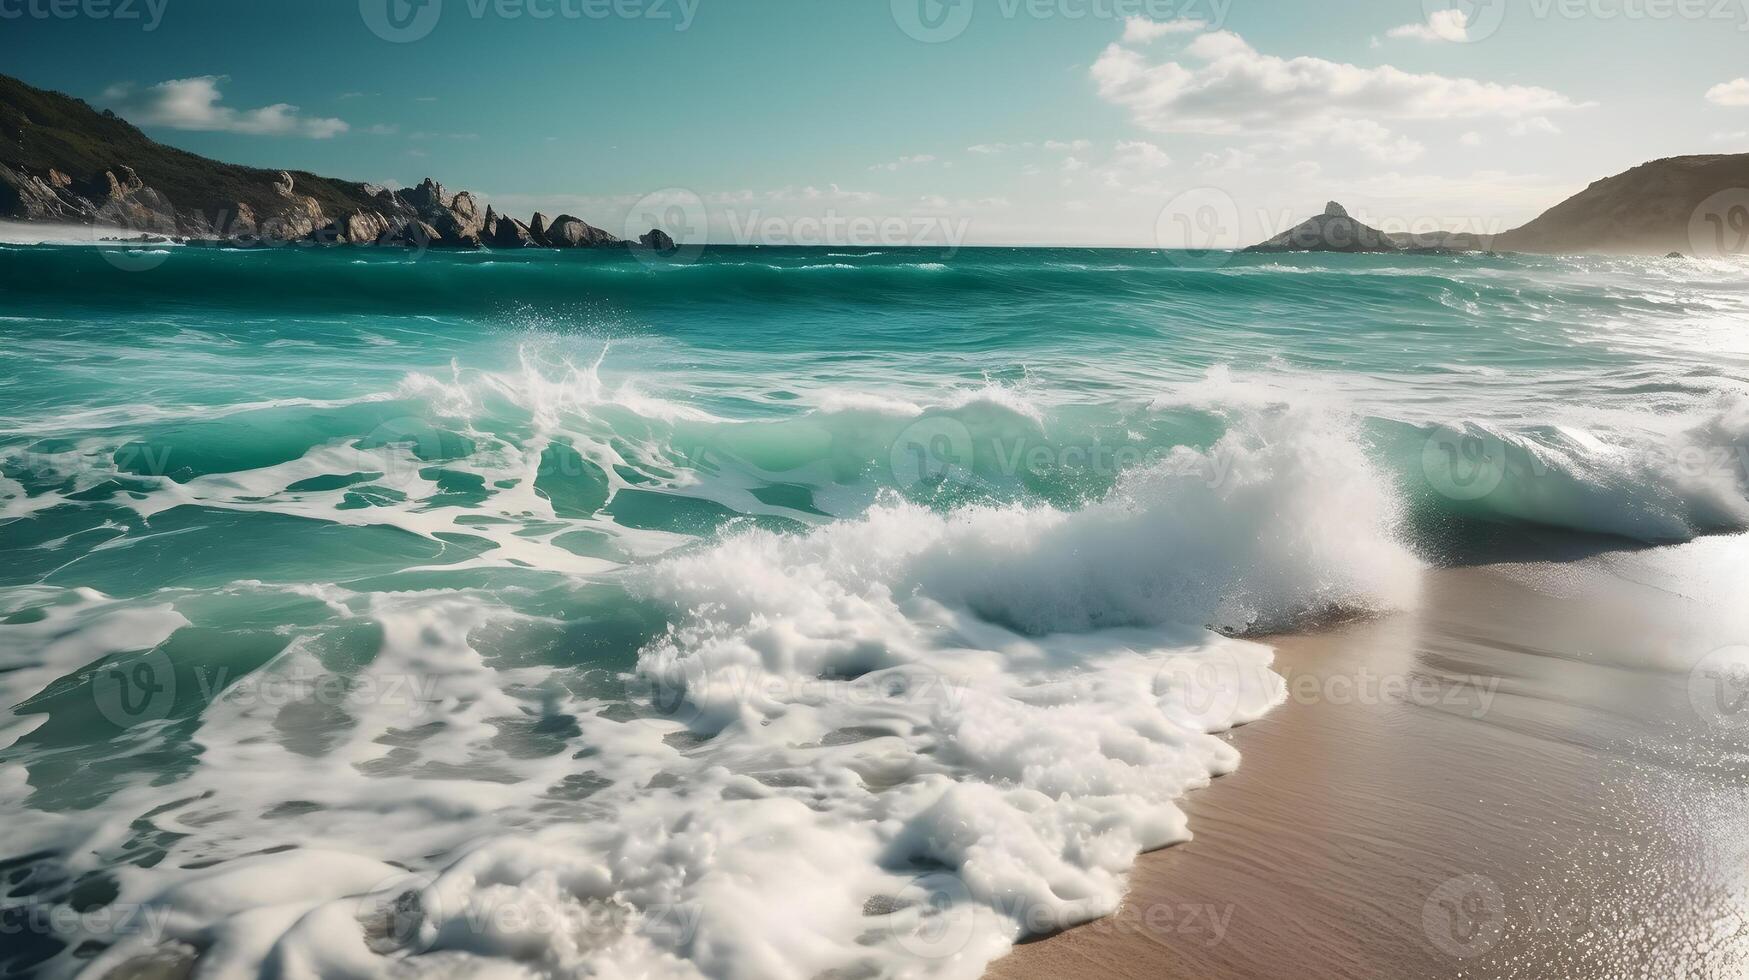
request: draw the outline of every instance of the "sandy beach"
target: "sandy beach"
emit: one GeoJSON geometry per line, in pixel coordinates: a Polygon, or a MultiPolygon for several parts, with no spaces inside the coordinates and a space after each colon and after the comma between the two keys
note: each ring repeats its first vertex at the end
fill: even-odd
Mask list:
{"type": "Polygon", "coordinates": [[[1749,968],[1749,807],[1745,807],[1749,706],[1744,705],[1745,609],[1740,597],[1749,576],[1749,537],[1634,551],[1604,551],[1562,562],[1429,570],[1416,611],[1273,641],[1290,699],[1265,718],[1230,734],[1244,764],[1185,802],[1195,840],[1142,857],[1118,915],[1018,946],[989,970],[990,977],[1256,978],[1261,977],[1742,977],[1749,968]]]}

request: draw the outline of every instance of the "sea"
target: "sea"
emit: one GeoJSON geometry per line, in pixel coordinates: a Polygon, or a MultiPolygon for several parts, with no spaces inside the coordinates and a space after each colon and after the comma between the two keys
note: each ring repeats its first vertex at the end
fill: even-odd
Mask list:
{"type": "Polygon", "coordinates": [[[1181,798],[1242,764],[1227,734],[1283,701],[1269,637],[1414,608],[1426,568],[1680,542],[1749,528],[1749,261],[1622,257],[1291,255],[1072,249],[702,248],[663,257],[628,251],[421,252],[381,248],[221,247],[0,244],[0,975],[56,977],[573,977],[778,978],[975,977],[1016,942],[1112,913],[1138,854],[1190,838],[1181,798]]]}

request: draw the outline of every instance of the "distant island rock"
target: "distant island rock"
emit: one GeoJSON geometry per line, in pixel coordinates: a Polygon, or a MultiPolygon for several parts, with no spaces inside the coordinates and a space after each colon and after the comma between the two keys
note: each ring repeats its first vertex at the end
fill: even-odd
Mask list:
{"type": "Polygon", "coordinates": [[[109,111],[99,111],[80,100],[0,75],[0,218],[123,229],[163,240],[238,243],[268,241],[453,248],[624,248],[669,253],[677,247],[670,236],[657,228],[628,241],[567,214],[550,221],[536,213],[528,223],[481,206],[469,190],[450,193],[430,177],[413,187],[396,190],[291,171],[271,171],[222,163],[158,143],[109,111]]]}
{"type": "Polygon", "coordinates": [[[1332,252],[1347,253],[1398,253],[1422,255],[1438,255],[1493,251],[1492,243],[1487,237],[1453,232],[1403,233],[1387,233],[1353,218],[1341,204],[1332,201],[1327,204],[1323,213],[1267,241],[1244,249],[1248,253],[1332,252]]]}
{"type": "Polygon", "coordinates": [[[1250,247],[1244,250],[1253,253],[1316,252],[1369,253],[1403,251],[1402,247],[1392,242],[1386,234],[1351,217],[1342,205],[1333,201],[1328,203],[1322,213],[1265,242],[1250,247]]]}

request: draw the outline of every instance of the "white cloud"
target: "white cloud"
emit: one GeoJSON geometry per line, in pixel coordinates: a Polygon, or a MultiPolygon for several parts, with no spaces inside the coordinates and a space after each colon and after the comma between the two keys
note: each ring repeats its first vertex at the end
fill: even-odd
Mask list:
{"type": "Polygon", "coordinates": [[[1260,53],[1235,33],[1220,31],[1199,35],[1185,50],[1185,61],[1149,62],[1142,54],[1113,43],[1089,69],[1101,98],[1128,110],[1136,124],[1158,132],[1228,134],[1263,128],[1276,131],[1315,130],[1345,119],[1441,120],[1490,117],[1510,119],[1582,107],[1566,96],[1552,90],[1405,71],[1388,65],[1368,68],[1311,57],[1284,58],[1260,53]]]}
{"type": "Polygon", "coordinates": [[[1197,169],[1206,172],[1230,172],[1250,169],[1258,163],[1258,156],[1254,152],[1238,148],[1228,148],[1218,153],[1211,152],[1202,154],[1197,163],[1197,169]]]}
{"type": "Polygon", "coordinates": [[[1330,142],[1357,150],[1370,159],[1381,162],[1400,163],[1413,161],[1424,153],[1425,147],[1415,140],[1399,136],[1377,122],[1365,118],[1340,121],[1329,128],[1327,135],[1330,142]]]}
{"type": "Polygon", "coordinates": [[[990,144],[977,144],[967,148],[968,152],[985,155],[994,155],[1004,153],[1013,148],[1009,143],[992,143],[990,144]]]}
{"type": "Polygon", "coordinates": [[[347,131],[349,124],[337,118],[302,117],[297,106],[281,103],[248,110],[239,110],[220,105],[220,85],[227,80],[227,76],[199,76],[162,82],[141,90],[130,84],[111,86],[102,96],[119,114],[141,125],[156,125],[183,130],[228,132],[255,135],[298,136],[316,139],[326,139],[347,131]]]}
{"type": "Polygon", "coordinates": [[[1713,86],[1706,94],[1706,100],[1720,106],[1739,107],[1749,106],[1749,76],[1713,86]]]}
{"type": "Polygon", "coordinates": [[[1091,148],[1091,142],[1084,139],[1077,139],[1072,141],[1047,140],[1043,145],[1047,150],[1059,152],[1084,152],[1091,148]]]}
{"type": "Polygon", "coordinates": [[[1717,132],[1711,135],[1714,142],[1728,144],[1749,144],[1749,131],[1737,131],[1735,132],[1717,132]]]}
{"type": "Polygon", "coordinates": [[[782,201],[798,197],[803,201],[816,202],[820,201],[835,202],[869,203],[878,199],[879,195],[871,192],[848,190],[841,188],[837,183],[831,183],[823,190],[814,186],[803,187],[799,192],[793,192],[787,188],[766,193],[767,200],[782,201]]]}
{"type": "Polygon", "coordinates": [[[1462,145],[1468,147],[1477,147],[1483,145],[1484,139],[1481,133],[1472,130],[1461,134],[1458,141],[1462,145]]]}
{"type": "Polygon", "coordinates": [[[1124,23],[1123,43],[1144,45],[1167,35],[1200,31],[1207,26],[1207,22],[1193,18],[1180,18],[1168,21],[1155,21],[1145,17],[1136,16],[1127,18],[1124,23]]]}
{"type": "Polygon", "coordinates": [[[1462,9],[1450,8],[1430,12],[1427,23],[1409,24],[1394,28],[1387,32],[1389,37],[1399,39],[1410,39],[1428,42],[1463,42],[1468,40],[1469,17],[1462,9]]]}
{"type": "Polygon", "coordinates": [[[873,165],[867,168],[871,171],[880,171],[895,172],[905,167],[918,166],[934,162],[938,159],[933,154],[919,154],[915,155],[902,156],[896,160],[885,163],[873,165]]]}
{"type": "Polygon", "coordinates": [[[1155,144],[1145,141],[1121,141],[1114,144],[1114,154],[1104,163],[1091,169],[1090,174],[1108,188],[1119,191],[1144,194],[1164,194],[1166,189],[1158,183],[1160,172],[1171,166],[1172,161],[1169,155],[1155,144]]]}
{"type": "Polygon", "coordinates": [[[1170,156],[1153,143],[1144,141],[1123,141],[1116,144],[1115,148],[1116,154],[1113,160],[1113,166],[1134,169],[1158,170],[1169,166],[1172,162],[1170,156]]]}
{"type": "Polygon", "coordinates": [[[1074,156],[1070,156],[1065,159],[1062,164],[1062,170],[1066,173],[1073,173],[1078,172],[1086,168],[1085,162],[1074,156]]]}
{"type": "Polygon", "coordinates": [[[1509,131],[1513,136],[1522,136],[1536,134],[1557,135],[1562,132],[1559,126],[1546,117],[1542,116],[1533,116],[1514,122],[1509,131]]]}
{"type": "Polygon", "coordinates": [[[1013,204],[1005,197],[991,197],[971,199],[951,199],[941,195],[924,195],[918,199],[917,203],[927,210],[957,212],[962,213],[968,211],[1009,208],[1013,204]]]}

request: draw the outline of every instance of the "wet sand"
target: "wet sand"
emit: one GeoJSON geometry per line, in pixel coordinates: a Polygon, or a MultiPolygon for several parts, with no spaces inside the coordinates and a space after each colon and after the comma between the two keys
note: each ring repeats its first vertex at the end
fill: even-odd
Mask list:
{"type": "Polygon", "coordinates": [[[1264,719],[1228,735],[1245,755],[1240,769],[1186,800],[1194,841],[1143,856],[1132,875],[1129,896],[1117,915],[1022,945],[989,969],[993,978],[1513,977],[1540,980],[1610,977],[1749,977],[1749,651],[1728,651],[1749,642],[1749,536],[1567,561],[1428,571],[1417,611],[1274,641],[1290,699],[1264,719]]]}

